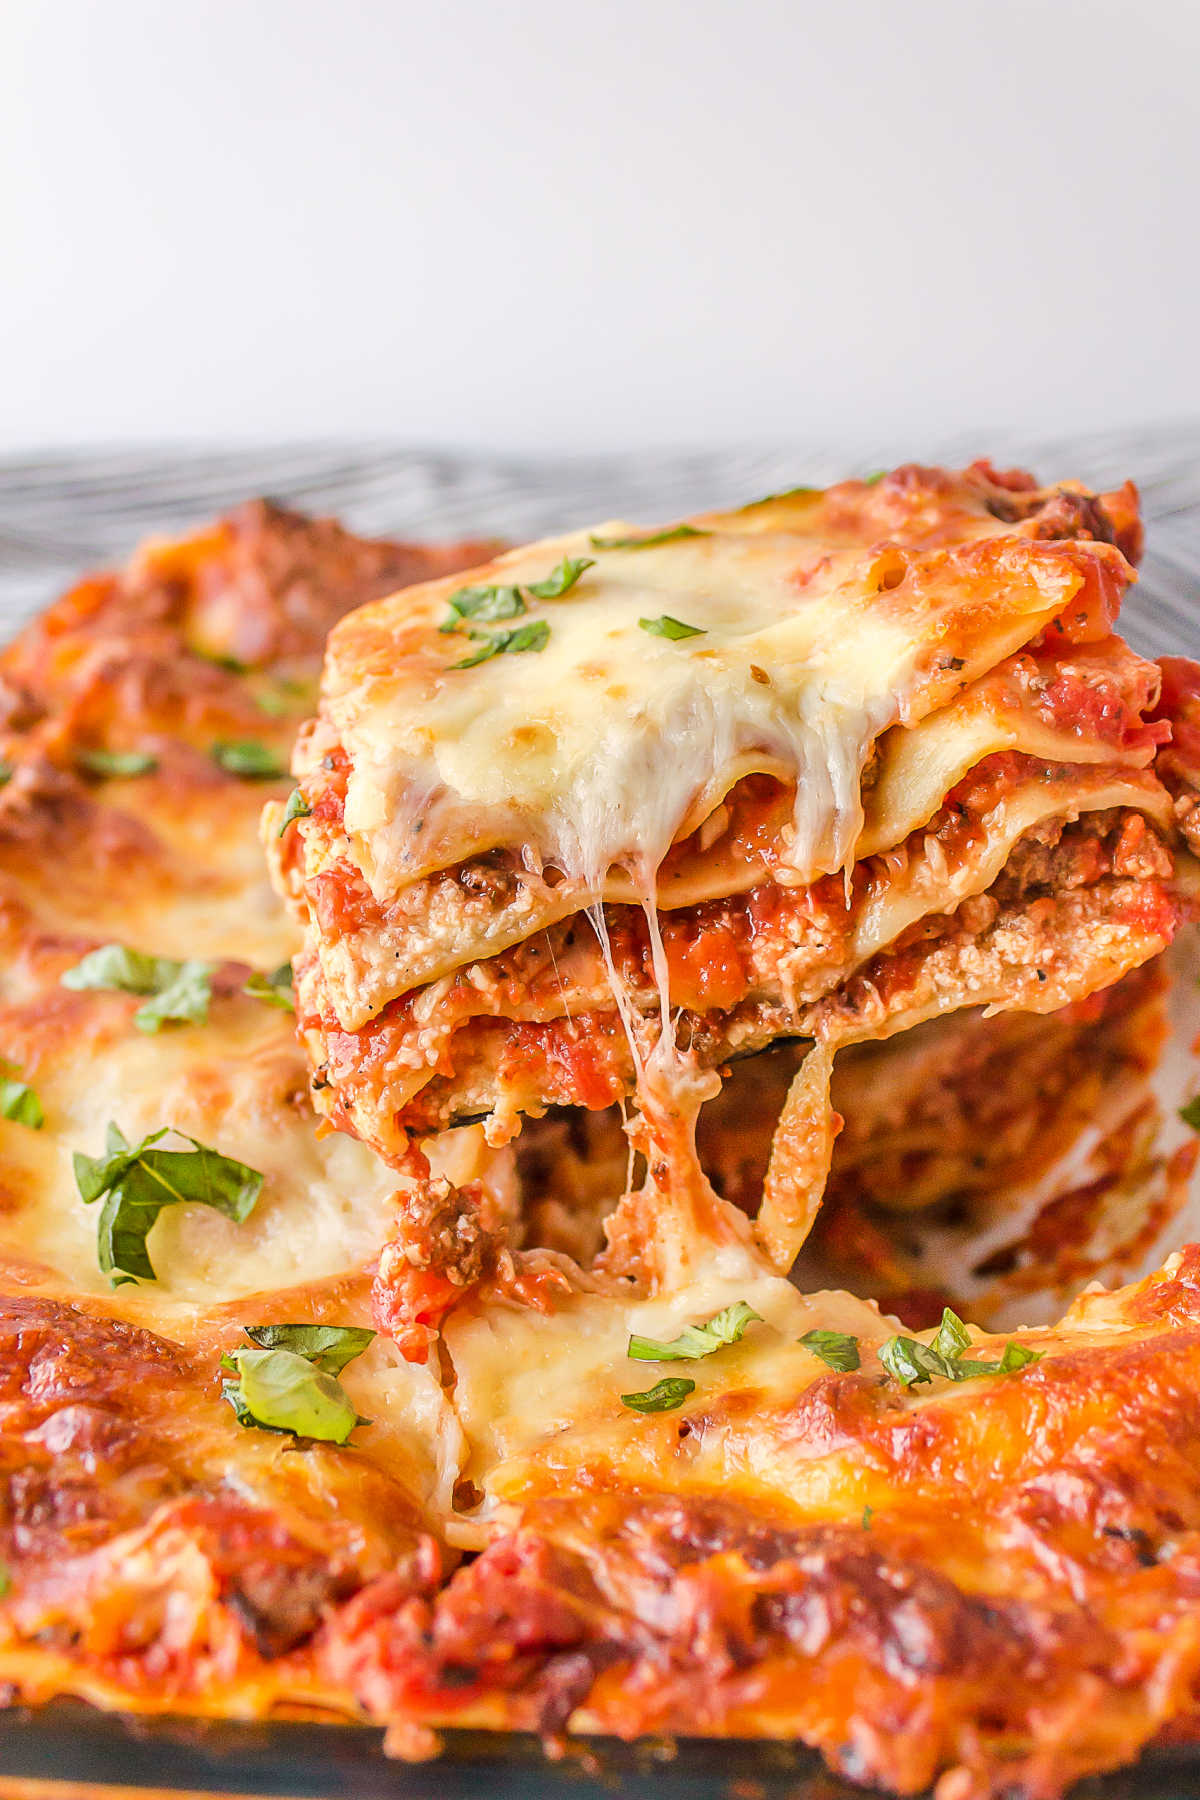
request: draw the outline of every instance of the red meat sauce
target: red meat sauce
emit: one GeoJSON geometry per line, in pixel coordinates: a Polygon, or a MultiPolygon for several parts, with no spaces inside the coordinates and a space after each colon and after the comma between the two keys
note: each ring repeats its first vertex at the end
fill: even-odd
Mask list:
{"type": "MultiPolygon", "coordinates": [[[[894,868],[934,836],[950,868],[977,844],[984,819],[1012,792],[1031,779],[1071,775],[1066,765],[1050,765],[1009,750],[984,759],[951,790],[938,814],[899,848],[862,861],[852,871],[848,902],[844,876],[833,873],[801,889],[766,880],[743,893],[658,915],[669,972],[671,1003],[689,1012],[716,1013],[729,1010],[752,992],[755,972],[775,941],[781,951],[815,933],[830,960],[837,958],[861,908],[891,879],[894,868]]],[[[489,1015],[500,1018],[518,1035],[514,1041],[531,1051],[545,1034],[545,1021],[512,1019],[544,990],[547,1001],[557,993],[557,962],[534,945],[539,962],[532,967],[530,946],[522,944],[487,961],[489,984],[483,991],[463,969],[439,1006],[439,1021],[454,1026],[489,1015]]],[[[308,1016],[307,1024],[323,1027],[335,1062],[346,1056],[363,1074],[392,1059],[397,1042],[415,1027],[413,1016],[422,989],[415,989],[391,1002],[354,1034],[342,1032],[332,1011],[308,1016]]],[[[614,964],[630,991],[649,991],[656,986],[648,925],[639,908],[608,905],[605,913],[614,964]]],[[[615,1096],[595,1085],[599,1077],[579,1032],[570,1033],[563,1053],[573,1075],[595,1092],[594,1104],[606,1104],[615,1096]]],[[[576,932],[592,930],[578,917],[552,929],[570,949],[576,932]]]]}
{"type": "MultiPolygon", "coordinates": [[[[1171,724],[1159,701],[1160,674],[1155,664],[1134,656],[1110,631],[1120,596],[1092,590],[1094,572],[1088,563],[1085,586],[1068,612],[1029,646],[998,665],[989,679],[1014,707],[1029,706],[1049,729],[1147,760],[1171,738],[1171,724]],[[1158,710],[1148,721],[1143,715],[1158,704],[1158,710]],[[1070,649],[1087,650],[1072,660],[1070,649]]],[[[720,845],[722,858],[732,869],[771,870],[779,860],[781,830],[791,818],[795,788],[761,773],[742,779],[724,800],[720,845]]],[[[310,900],[324,935],[348,935],[390,924],[392,907],[375,899],[357,867],[342,856],[307,881],[310,900]]],[[[323,758],[321,779],[309,782],[312,819],[329,841],[340,835],[350,762],[340,746],[323,758]]],[[[659,894],[669,896],[671,885],[703,862],[712,837],[709,821],[670,848],[658,872],[659,894]]],[[[487,866],[490,884],[499,897],[519,887],[524,872],[518,853],[501,848],[445,871],[447,878],[459,881],[476,865],[487,866]]],[[[872,780],[873,760],[864,772],[864,788],[872,780]]],[[[1107,568],[1094,578],[1117,583],[1107,568]]]]}

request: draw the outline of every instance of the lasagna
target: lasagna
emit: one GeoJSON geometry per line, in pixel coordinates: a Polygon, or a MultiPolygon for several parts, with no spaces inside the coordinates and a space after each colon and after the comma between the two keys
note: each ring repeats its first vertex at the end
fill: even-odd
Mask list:
{"type": "MultiPolygon", "coordinates": [[[[1056,1013],[1117,982],[1167,947],[1180,920],[1178,803],[1154,767],[1171,734],[1158,667],[1132,654],[1112,629],[1141,536],[1133,490],[1102,496],[978,464],[958,474],[914,467],[820,491],[804,489],[655,530],[613,523],[506,554],[475,570],[367,605],[330,635],[318,719],[299,741],[292,817],[267,816],[282,883],[306,932],[296,991],[318,1109],[402,1169],[420,1141],[474,1119],[495,1147],[552,1107],[599,1109],[635,1099],[628,1135],[648,1174],[610,1213],[601,1266],[660,1288],[685,1278],[695,1231],[752,1242],[779,1274],[789,1271],[817,1215],[838,1123],[828,1093],[834,1052],[970,1008],[1056,1013]],[[750,1228],[689,1162],[694,1115],[732,1064],[783,1040],[808,1046],[783,1104],[750,1228]]],[[[461,1230],[428,1231],[428,1199],[416,1204],[391,1318],[428,1322],[431,1289],[404,1268],[454,1257],[461,1230]]],[[[474,1239],[491,1229],[468,1193],[460,1210],[474,1239]]]]}
{"type": "Polygon", "coordinates": [[[977,467],[958,476],[912,470],[648,533],[612,526],[527,552],[370,542],[262,503],[75,588],[0,657],[0,1588],[0,1686],[13,1704],[71,1695],[128,1713],[335,1717],[386,1726],[395,1753],[432,1755],[443,1729],[759,1737],[811,1744],[850,1779],[967,1800],[1018,1790],[1041,1796],[1198,1729],[1200,1256],[1188,1248],[1139,1273],[1181,1196],[1188,1147],[1155,1169],[1146,1088],[1164,1038],[1162,950],[1188,912],[1198,779],[1195,670],[1140,662],[1109,630],[1140,536],[1132,491],[1103,498],[977,467]],[[1098,1271],[1125,1282],[1020,1326],[1004,1310],[1098,1271]],[[298,728],[298,789],[284,770],[298,728]]]}

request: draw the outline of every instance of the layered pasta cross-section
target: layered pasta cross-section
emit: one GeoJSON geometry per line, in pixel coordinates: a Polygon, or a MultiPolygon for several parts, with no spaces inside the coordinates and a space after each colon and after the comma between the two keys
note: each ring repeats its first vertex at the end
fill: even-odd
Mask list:
{"type": "MultiPolygon", "coordinates": [[[[1169,945],[1181,918],[1181,800],[1155,768],[1172,727],[1159,713],[1162,675],[1113,631],[1141,538],[1133,489],[1103,495],[977,464],[959,473],[910,467],[821,491],[802,489],[657,529],[611,523],[508,553],[462,577],[428,584],[359,609],[331,634],[318,720],[299,740],[291,818],[270,814],[282,883],[306,929],[297,996],[318,1109],[403,1169],[432,1135],[475,1121],[493,1148],[558,1110],[622,1107],[637,1169],[613,1195],[597,1267],[663,1289],[685,1281],[698,1241],[750,1242],[771,1268],[786,1274],[813,1226],[840,1121],[828,1096],[833,1055],[971,1008],[1053,1014],[1115,984],[1169,945]],[[694,1118],[742,1060],[786,1042],[795,1066],[755,1194],[724,1199],[694,1162],[694,1118]]],[[[468,1188],[415,1203],[396,1316],[431,1317],[430,1269],[454,1283],[496,1216],[468,1188]]]]}

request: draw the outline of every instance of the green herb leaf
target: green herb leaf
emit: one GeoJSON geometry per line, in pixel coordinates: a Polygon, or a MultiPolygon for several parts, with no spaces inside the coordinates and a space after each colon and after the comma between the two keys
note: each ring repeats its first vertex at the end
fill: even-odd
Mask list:
{"type": "Polygon", "coordinates": [[[61,985],[74,990],[102,989],[122,991],[138,994],[156,994],[163,984],[172,981],[181,965],[172,959],[162,959],[113,943],[95,949],[60,977],[61,985]]]}
{"type": "Polygon", "coordinates": [[[254,694],[254,703],[264,715],[273,718],[280,718],[290,710],[292,704],[285,695],[274,689],[266,689],[254,694]]]}
{"type": "Polygon", "coordinates": [[[565,555],[550,576],[539,582],[525,584],[526,593],[542,599],[558,598],[572,588],[585,571],[595,565],[595,560],[588,558],[572,558],[565,555]]]}
{"type": "MultiPolygon", "coordinates": [[[[488,623],[521,616],[527,611],[526,595],[542,599],[557,598],[569,590],[586,570],[594,565],[594,559],[564,557],[549,576],[538,582],[524,584],[524,594],[519,586],[482,585],[460,588],[448,597],[449,614],[439,627],[441,634],[452,634],[466,621],[488,623]]],[[[454,668],[474,667],[500,653],[543,649],[550,628],[544,621],[530,624],[511,632],[491,635],[472,630],[470,636],[484,639],[483,647],[454,668]]]]}
{"type": "Polygon", "coordinates": [[[824,490],[806,485],[798,485],[791,488],[771,493],[743,505],[738,511],[744,512],[767,506],[779,502],[803,498],[815,498],[820,496],[824,490]]]}
{"type": "Polygon", "coordinates": [[[313,1324],[271,1324],[244,1328],[246,1335],[261,1349],[284,1349],[304,1358],[325,1373],[337,1376],[349,1362],[364,1352],[377,1334],[371,1329],[313,1324]]]}
{"type": "Polygon", "coordinates": [[[164,1208],[179,1203],[203,1203],[239,1223],[246,1219],[257,1201],[263,1182],[262,1174],[180,1132],[193,1147],[189,1152],[152,1149],[170,1128],[166,1126],[131,1147],[116,1124],[109,1123],[104,1157],[93,1158],[76,1151],[73,1161],[77,1187],[85,1205],[105,1197],[98,1228],[98,1260],[102,1272],[124,1278],[156,1279],[145,1240],[164,1208]]]}
{"type": "Polygon", "coordinates": [[[608,538],[591,535],[589,541],[593,548],[604,550],[634,550],[661,545],[674,541],[711,535],[708,531],[683,523],[660,531],[643,534],[608,538]]]}
{"type": "Polygon", "coordinates": [[[464,620],[470,619],[479,622],[492,622],[521,616],[527,611],[526,603],[518,587],[477,585],[460,588],[450,595],[447,603],[451,612],[438,629],[444,634],[455,631],[464,620]]]}
{"type": "MultiPolygon", "coordinates": [[[[530,651],[542,651],[550,636],[550,624],[544,620],[535,620],[498,635],[499,653],[520,653],[530,651]]],[[[472,632],[472,636],[480,635],[472,632]]]]}
{"type": "Polygon", "coordinates": [[[886,477],[889,472],[887,469],[879,469],[869,474],[863,478],[863,485],[870,487],[877,485],[886,477]]]}
{"type": "Polygon", "coordinates": [[[78,752],[76,762],[83,771],[98,778],[105,779],[131,778],[154,772],[158,767],[158,758],[151,754],[135,751],[115,751],[103,749],[89,749],[78,752]]]}
{"type": "Polygon", "coordinates": [[[293,971],[290,963],[286,963],[270,972],[254,971],[242,990],[247,995],[279,1009],[294,1013],[293,971]]]}
{"type": "Polygon", "coordinates": [[[858,1342],[853,1335],[817,1328],[807,1332],[797,1341],[816,1355],[832,1369],[839,1372],[851,1372],[860,1368],[860,1356],[858,1342]]]}
{"type": "Polygon", "coordinates": [[[34,1089],[15,1075],[5,1072],[0,1074],[0,1116],[35,1130],[41,1129],[45,1121],[43,1108],[34,1089]]]}
{"type": "Polygon", "coordinates": [[[687,1378],[667,1377],[662,1379],[647,1391],[620,1395],[621,1403],[629,1409],[644,1413],[664,1412],[677,1409],[695,1389],[695,1382],[687,1378]]]}
{"type": "Polygon", "coordinates": [[[705,629],[696,627],[664,614],[656,618],[639,618],[638,623],[640,628],[650,634],[672,640],[679,640],[706,634],[705,629]]]}
{"type": "Polygon", "coordinates": [[[979,1378],[1008,1375],[1041,1360],[1042,1354],[1010,1340],[998,1360],[965,1360],[963,1350],[971,1344],[966,1328],[953,1312],[947,1308],[933,1346],[927,1346],[914,1339],[897,1335],[879,1347],[878,1355],[885,1368],[906,1387],[940,1378],[956,1382],[979,1378]]]}
{"type": "Polygon", "coordinates": [[[1199,1094],[1179,1109],[1179,1118],[1194,1131],[1200,1132],[1200,1095],[1199,1094]]]}
{"type": "Polygon", "coordinates": [[[253,740],[217,740],[212,746],[211,754],[215,762],[228,773],[244,780],[271,780],[286,776],[288,771],[277,752],[269,746],[253,740]]]}
{"type": "Polygon", "coordinates": [[[153,1035],[166,1022],[203,1023],[207,1018],[211,994],[212,964],[199,960],[189,960],[179,965],[175,978],[164,986],[134,1014],[134,1022],[138,1029],[153,1035]]]}
{"type": "Polygon", "coordinates": [[[878,1358],[888,1372],[905,1387],[930,1382],[935,1376],[953,1381],[958,1379],[953,1362],[917,1340],[897,1335],[886,1341],[877,1351],[878,1358]]]}
{"type": "Polygon", "coordinates": [[[192,645],[190,649],[192,654],[202,661],[235,675],[243,675],[251,672],[251,664],[227,654],[192,645]]]}
{"type": "Polygon", "coordinates": [[[198,960],[179,961],[169,958],[158,958],[114,943],[98,948],[61,976],[61,984],[73,990],[111,990],[153,996],[134,1014],[134,1022],[141,1031],[156,1033],[164,1022],[202,1023],[207,1019],[214,964],[198,960]]]}
{"type": "Polygon", "coordinates": [[[15,772],[15,767],[12,762],[5,758],[0,758],[0,787],[6,786],[11,780],[15,772]]]}
{"type": "Polygon", "coordinates": [[[868,1504],[864,1506],[861,1519],[861,1526],[864,1531],[870,1531],[873,1514],[873,1508],[868,1504]]]}
{"type": "Polygon", "coordinates": [[[0,1598],[4,1597],[10,1592],[12,1585],[11,1573],[7,1564],[0,1559],[0,1598]]]}
{"type": "Polygon", "coordinates": [[[223,1394],[233,1407],[239,1424],[344,1445],[357,1424],[363,1423],[340,1382],[305,1357],[285,1348],[237,1349],[222,1365],[235,1371],[236,1380],[223,1383],[223,1394]]]}
{"type": "MultiPolygon", "coordinates": [[[[471,655],[451,665],[453,671],[469,669],[481,665],[500,653],[501,646],[499,638],[485,638],[483,645],[471,655]]],[[[482,636],[485,634],[472,634],[482,636]]]]}
{"type": "Polygon", "coordinates": [[[1003,1375],[1013,1372],[1041,1360],[1044,1353],[1036,1351],[1015,1341],[1008,1341],[998,1364],[998,1372],[1003,1375]]]}
{"type": "Polygon", "coordinates": [[[311,816],[312,809],[300,788],[296,787],[289,796],[283,814],[278,836],[282,838],[291,823],[298,819],[311,816]]]}
{"type": "Polygon", "coordinates": [[[760,1321],[760,1317],[745,1301],[738,1301],[723,1309],[702,1325],[685,1327],[678,1337],[668,1343],[635,1334],[628,1339],[627,1355],[634,1360],[663,1361],[687,1359],[692,1360],[709,1356],[722,1347],[740,1340],[749,1323],[760,1321]]]}
{"type": "Polygon", "coordinates": [[[543,650],[550,636],[550,626],[546,620],[535,620],[503,633],[491,634],[471,630],[471,638],[483,640],[482,647],[469,657],[450,666],[456,671],[476,666],[500,654],[543,650]]]}
{"type": "Polygon", "coordinates": [[[947,1306],[943,1312],[943,1317],[933,1344],[934,1351],[940,1355],[953,1359],[960,1358],[971,1346],[970,1334],[960,1318],[947,1306]]]}
{"type": "Polygon", "coordinates": [[[289,714],[304,710],[311,710],[316,698],[314,682],[310,679],[275,675],[269,678],[270,684],[253,693],[254,703],[262,713],[271,718],[282,718],[289,714]]]}

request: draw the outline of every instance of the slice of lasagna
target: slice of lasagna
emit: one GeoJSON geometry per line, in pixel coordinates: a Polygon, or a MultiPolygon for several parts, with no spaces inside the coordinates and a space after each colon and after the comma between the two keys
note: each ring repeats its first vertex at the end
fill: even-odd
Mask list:
{"type": "Polygon", "coordinates": [[[685,1277],[691,1239],[740,1229],[689,1163],[691,1118],[732,1062],[784,1039],[811,1045],[782,1111],[754,1228],[759,1250],[786,1270],[813,1222],[838,1123],[827,1098],[832,1053],[970,1006],[1050,1013],[1113,983],[1170,943],[1180,912],[1173,884],[1178,802],[1152,766],[1172,727],[1153,716],[1161,674],[1112,633],[1141,537],[1133,488],[1102,496],[977,464],[958,474],[907,466],[880,480],[791,493],[655,531],[611,524],[509,553],[463,577],[426,584],[359,609],[330,635],[319,717],[297,747],[298,793],[267,818],[284,885],[306,927],[297,991],[319,1108],[400,1166],[412,1141],[481,1118],[494,1145],[552,1106],[603,1108],[637,1092],[633,1144],[646,1155],[648,1183],[608,1220],[608,1266],[668,1285],[685,1277]]]}

